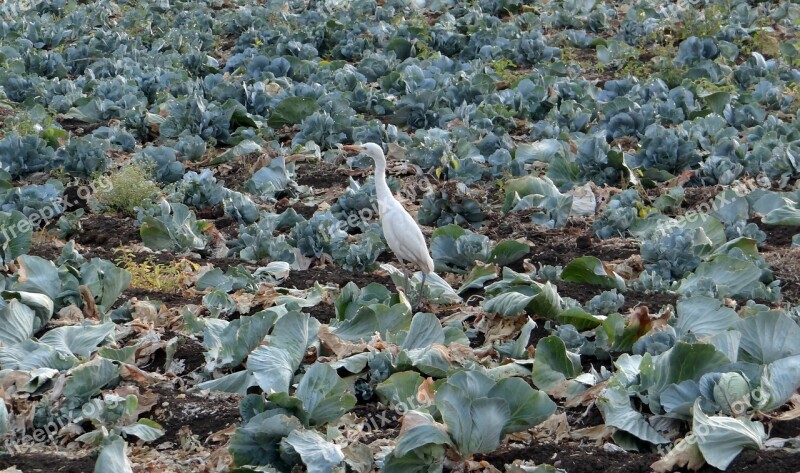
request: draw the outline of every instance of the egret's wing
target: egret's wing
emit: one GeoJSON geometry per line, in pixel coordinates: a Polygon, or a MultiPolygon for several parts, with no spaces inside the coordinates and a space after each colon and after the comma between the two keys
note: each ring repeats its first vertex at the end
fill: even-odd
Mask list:
{"type": "Polygon", "coordinates": [[[425,272],[433,272],[433,263],[424,237],[415,219],[396,201],[394,205],[388,206],[382,216],[384,235],[390,247],[399,258],[415,263],[425,272]]]}

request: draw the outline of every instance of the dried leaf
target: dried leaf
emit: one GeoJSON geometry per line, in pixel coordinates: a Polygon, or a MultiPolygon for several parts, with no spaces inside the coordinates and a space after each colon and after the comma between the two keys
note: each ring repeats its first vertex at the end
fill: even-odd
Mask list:
{"type": "Polygon", "coordinates": [[[706,463],[698,447],[697,442],[689,442],[683,438],[677,445],[659,460],[655,462],[651,465],[651,469],[657,473],[665,473],[670,472],[677,468],[684,468],[695,471],[701,468],[706,463]]]}

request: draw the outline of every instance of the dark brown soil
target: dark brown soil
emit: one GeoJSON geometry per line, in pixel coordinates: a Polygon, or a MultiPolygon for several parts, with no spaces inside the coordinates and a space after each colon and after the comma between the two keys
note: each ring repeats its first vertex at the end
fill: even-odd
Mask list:
{"type": "Polygon", "coordinates": [[[691,210],[701,212],[707,212],[710,208],[711,203],[718,193],[720,192],[721,188],[716,186],[708,186],[704,187],[684,187],[685,194],[684,201],[681,206],[684,212],[691,210]]]}
{"type": "Polygon", "coordinates": [[[578,429],[600,425],[604,424],[604,420],[600,411],[594,404],[587,412],[587,408],[583,406],[572,407],[565,410],[568,422],[572,429],[578,429]]]}
{"type": "MultiPolygon", "coordinates": [[[[647,294],[637,291],[627,291],[622,293],[625,299],[623,306],[618,310],[622,313],[626,313],[632,308],[643,305],[648,307],[651,313],[656,313],[665,305],[670,304],[674,307],[678,298],[676,294],[660,293],[647,294]]],[[[556,284],[559,295],[563,297],[569,297],[578,301],[582,304],[586,304],[591,299],[607,289],[598,286],[562,281],[557,281],[556,284]]]]}
{"type": "Polygon", "coordinates": [[[124,217],[108,214],[90,214],[86,217],[81,219],[82,231],[76,236],[75,241],[81,245],[96,246],[101,246],[112,250],[117,247],[141,241],[138,228],[136,227],[134,219],[128,217],[124,217]]]}
{"type": "Polygon", "coordinates": [[[504,215],[498,211],[489,214],[481,232],[497,242],[502,240],[522,237],[528,239],[533,245],[531,253],[527,256],[533,263],[541,265],[565,265],[577,257],[589,255],[594,256],[606,262],[622,260],[639,253],[638,243],[635,239],[625,238],[615,238],[601,240],[594,236],[590,222],[585,220],[571,219],[566,227],[550,229],[532,223],[524,213],[511,213],[504,215]]]}
{"type": "Polygon", "coordinates": [[[581,358],[582,372],[590,372],[591,368],[599,372],[601,371],[601,368],[605,367],[609,371],[614,371],[613,366],[613,360],[609,358],[607,359],[599,359],[593,356],[582,355],[581,358]]]}
{"type": "Polygon", "coordinates": [[[332,188],[341,188],[349,186],[349,179],[347,175],[342,174],[337,171],[337,166],[333,164],[322,162],[317,163],[308,163],[298,164],[297,169],[297,176],[295,180],[299,185],[306,185],[321,189],[332,188]]]}
{"type": "Polygon", "coordinates": [[[299,203],[295,203],[290,205],[288,199],[285,198],[278,201],[275,206],[275,211],[279,213],[283,212],[289,208],[291,208],[299,215],[309,220],[314,214],[318,208],[318,206],[311,206],[299,203]]]}
{"type": "Polygon", "coordinates": [[[14,455],[4,455],[0,456],[0,469],[6,469],[13,466],[25,473],[89,473],[94,471],[95,459],[87,456],[74,459],[70,459],[61,455],[40,453],[21,453],[14,455]]]}
{"type": "Polygon", "coordinates": [[[350,412],[356,416],[366,420],[362,433],[361,442],[367,444],[379,439],[384,439],[393,438],[398,435],[401,422],[401,416],[395,409],[372,403],[364,405],[356,405],[350,412]]]}
{"type": "Polygon", "coordinates": [[[657,454],[639,454],[617,453],[608,452],[598,448],[579,445],[555,445],[547,443],[534,443],[527,446],[520,446],[504,445],[494,452],[484,455],[476,455],[475,460],[484,460],[503,471],[505,464],[509,464],[517,459],[533,461],[537,464],[549,464],[572,473],[645,473],[650,472],[650,465],[659,459],[657,454]]]}
{"type": "Polygon", "coordinates": [[[784,302],[788,302],[792,304],[796,304],[800,303],[800,250],[796,250],[782,249],[784,250],[769,251],[762,253],[773,272],[775,278],[781,280],[781,294],[784,302]]]}
{"type": "Polygon", "coordinates": [[[800,437],[800,419],[794,419],[786,421],[778,421],[773,423],[769,432],[771,438],[789,438],[800,437]]]}
{"type": "Polygon", "coordinates": [[[182,341],[184,342],[179,344],[173,359],[183,360],[185,369],[183,373],[188,373],[196,370],[205,364],[204,347],[196,340],[187,338],[182,341]]]}
{"type": "Polygon", "coordinates": [[[65,206],[67,211],[73,211],[81,208],[88,213],[89,209],[86,190],[91,190],[91,186],[76,186],[71,186],[64,189],[64,196],[65,206]]]}
{"type": "Polygon", "coordinates": [[[221,203],[215,206],[202,209],[198,209],[193,207],[197,219],[215,220],[224,217],[224,209],[221,203]]]}
{"type": "Polygon", "coordinates": [[[551,335],[550,330],[546,329],[545,326],[546,320],[540,319],[535,320],[537,326],[530,332],[530,337],[528,342],[528,346],[533,346],[535,347],[539,340],[548,336],[551,335]]]}
{"type": "Polygon", "coordinates": [[[5,123],[6,118],[12,116],[16,115],[16,111],[12,108],[6,107],[0,107],[0,127],[3,127],[5,123]]]}
{"type": "Polygon", "coordinates": [[[613,238],[605,240],[600,240],[594,237],[590,230],[586,231],[573,226],[564,228],[529,234],[527,238],[535,244],[529,257],[532,263],[565,266],[574,259],[583,256],[594,256],[605,262],[621,261],[639,253],[638,241],[632,239],[618,238],[613,238]]]}
{"type": "Polygon", "coordinates": [[[152,419],[160,424],[165,431],[165,435],[157,440],[156,443],[173,442],[173,448],[180,448],[179,432],[184,425],[188,426],[193,434],[198,436],[201,443],[205,443],[210,435],[241,421],[239,410],[240,396],[234,395],[216,395],[211,396],[190,392],[180,393],[164,386],[160,386],[155,390],[160,396],[159,404],[153,410],[152,419]]]}
{"type": "Polygon", "coordinates": [[[28,252],[29,255],[33,256],[37,256],[54,262],[61,256],[61,249],[57,247],[54,243],[48,242],[37,242],[33,244],[28,252]]]}
{"type": "Polygon", "coordinates": [[[773,225],[758,223],[759,228],[766,233],[767,237],[763,245],[765,249],[787,249],[791,247],[792,243],[792,239],[794,235],[800,233],[800,228],[795,226],[773,225]]]}
{"type": "Polygon", "coordinates": [[[135,297],[139,300],[146,300],[159,301],[171,308],[175,307],[179,308],[189,304],[201,305],[203,295],[187,295],[155,291],[139,288],[128,288],[123,294],[121,298],[117,303],[118,305],[128,299],[135,297]]]}
{"type": "Polygon", "coordinates": [[[373,282],[385,285],[391,288],[393,285],[390,277],[366,273],[353,272],[334,267],[319,267],[301,271],[292,271],[289,276],[280,286],[288,288],[305,289],[313,287],[315,281],[321,284],[330,283],[337,284],[340,288],[352,281],[361,288],[373,282]]]}
{"type": "MultiPolygon", "coordinates": [[[[225,271],[231,266],[235,266],[241,264],[245,266],[253,266],[247,264],[243,261],[236,258],[204,258],[200,259],[191,257],[177,256],[170,252],[162,251],[164,252],[152,253],[144,251],[140,252],[134,252],[130,255],[131,261],[136,263],[151,262],[158,264],[170,265],[182,259],[185,259],[194,263],[203,265],[210,264],[225,271]]],[[[58,246],[55,242],[47,241],[38,241],[33,244],[28,254],[37,256],[54,261],[61,256],[62,248],[58,246]]],[[[87,259],[94,258],[102,258],[116,263],[116,260],[122,255],[113,247],[90,247],[78,251],[87,259]]]]}
{"type": "Polygon", "coordinates": [[[71,132],[73,135],[82,136],[86,135],[92,132],[96,129],[107,125],[107,122],[88,123],[72,119],[62,119],[58,121],[64,130],[71,132]]]}
{"type": "MultiPolygon", "coordinates": [[[[196,370],[205,364],[205,350],[201,343],[196,340],[188,338],[184,338],[179,341],[173,359],[176,360],[182,360],[184,364],[184,371],[179,374],[184,375],[196,370]]],[[[166,353],[163,349],[158,349],[152,356],[152,360],[146,365],[141,368],[145,371],[152,372],[159,372],[163,373],[165,371],[166,353]]],[[[171,332],[167,332],[162,335],[162,340],[169,340],[176,335],[171,332]]]]}
{"type": "Polygon", "coordinates": [[[629,310],[642,305],[647,306],[651,314],[657,313],[663,306],[669,304],[675,307],[678,299],[678,294],[658,293],[647,294],[637,291],[628,291],[624,293],[625,301],[623,305],[620,309],[620,313],[627,313],[629,310]]]}
{"type": "MultiPolygon", "coordinates": [[[[646,473],[652,471],[650,465],[659,459],[659,455],[655,453],[633,453],[609,452],[599,448],[582,445],[556,445],[544,443],[535,443],[527,446],[503,446],[493,453],[475,456],[475,460],[484,460],[502,470],[505,464],[509,464],[517,459],[534,461],[536,464],[547,463],[572,473],[646,473]]],[[[800,454],[781,451],[748,451],[742,452],[732,464],[726,469],[726,473],[764,472],[777,473],[795,473],[800,463],[800,454]]],[[[705,473],[720,472],[717,468],[706,465],[698,471],[705,473]]]]}
{"type": "Polygon", "coordinates": [[[321,303],[316,305],[309,308],[304,309],[310,316],[316,319],[321,323],[330,323],[330,321],[336,317],[335,309],[333,305],[324,303],[321,303]]]}
{"type": "MultiPolygon", "coordinates": [[[[247,267],[255,267],[237,258],[198,258],[186,256],[179,256],[167,251],[162,251],[157,253],[143,252],[133,252],[131,259],[134,263],[152,262],[157,264],[170,265],[180,260],[185,259],[199,265],[211,264],[216,268],[226,271],[230,266],[243,265],[247,267]]],[[[87,259],[97,257],[109,260],[115,262],[120,256],[115,247],[93,247],[80,253],[87,259]]],[[[61,250],[51,243],[42,243],[34,245],[29,253],[44,257],[45,254],[53,256],[56,258],[60,256],[61,250]]]]}

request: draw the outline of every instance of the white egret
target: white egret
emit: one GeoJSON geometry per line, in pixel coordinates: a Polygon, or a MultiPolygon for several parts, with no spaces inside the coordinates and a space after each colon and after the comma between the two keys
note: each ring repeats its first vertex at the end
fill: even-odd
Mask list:
{"type": "MultiPolygon", "coordinates": [[[[416,221],[394,197],[386,181],[386,158],[382,149],[379,145],[372,143],[366,143],[362,145],[345,145],[342,149],[362,152],[373,159],[375,163],[374,178],[380,218],[384,235],[389,247],[402,265],[404,261],[413,262],[422,272],[422,281],[420,293],[421,301],[427,275],[434,271],[434,264],[421,230],[416,221]]],[[[409,277],[407,272],[403,269],[406,285],[405,289],[407,295],[409,290],[409,277]]]]}

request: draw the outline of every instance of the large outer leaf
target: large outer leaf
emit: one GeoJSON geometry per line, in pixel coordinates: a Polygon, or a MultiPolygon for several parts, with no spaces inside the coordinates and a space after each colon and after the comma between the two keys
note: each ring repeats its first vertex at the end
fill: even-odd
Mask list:
{"type": "Polygon", "coordinates": [[[12,347],[0,347],[0,369],[8,369],[26,371],[38,368],[51,368],[61,370],[66,370],[72,368],[79,360],[60,353],[50,346],[31,340],[27,340],[12,347]]]}
{"type": "Polygon", "coordinates": [[[533,194],[549,197],[556,197],[561,195],[557,188],[549,178],[542,178],[531,175],[514,179],[509,179],[504,186],[505,194],[505,199],[501,210],[506,214],[513,206],[516,195],[520,198],[533,194]]]}
{"type": "Polygon", "coordinates": [[[694,406],[692,433],[697,440],[697,444],[707,463],[724,471],[744,448],[763,449],[763,444],[767,437],[762,424],[744,419],[738,419],[722,416],[708,416],[701,410],[699,398],[694,406]]]}
{"type": "Polygon", "coordinates": [[[520,259],[528,253],[530,252],[530,245],[513,240],[504,240],[496,245],[494,249],[491,252],[489,258],[489,262],[502,266],[508,265],[520,259]]]}
{"type": "Polygon", "coordinates": [[[645,441],[656,444],[662,444],[669,443],[669,440],[660,434],[644,419],[643,415],[632,407],[627,389],[618,383],[611,383],[601,394],[597,402],[598,406],[601,410],[607,426],[614,427],[645,441]]]}
{"type": "Polygon", "coordinates": [[[555,286],[548,282],[541,284],[533,282],[528,286],[514,286],[484,302],[484,308],[487,312],[500,314],[506,317],[513,317],[524,312],[550,318],[554,318],[561,311],[561,299],[556,290],[555,286]]]}
{"type": "Polygon", "coordinates": [[[660,402],[665,412],[669,413],[671,417],[675,417],[685,420],[691,419],[691,410],[696,399],[702,395],[697,381],[693,380],[687,380],[677,384],[671,384],[661,393],[660,402]]]}
{"type": "Polygon", "coordinates": [[[38,256],[22,255],[17,260],[19,267],[17,279],[10,289],[17,291],[31,292],[43,294],[47,295],[51,300],[55,300],[58,296],[61,290],[61,282],[58,274],[58,270],[52,262],[38,256]]]}
{"type": "Polygon", "coordinates": [[[39,341],[53,347],[58,351],[69,355],[80,356],[88,358],[96,350],[98,346],[112,334],[113,334],[116,326],[111,321],[104,324],[94,325],[88,324],[77,326],[65,326],[54,328],[41,337],[39,341]]]}
{"type": "Polygon", "coordinates": [[[412,319],[409,332],[400,348],[404,349],[427,348],[434,344],[443,344],[445,339],[444,332],[441,323],[436,316],[430,313],[416,313],[412,319]]]}
{"type": "Polygon", "coordinates": [[[246,394],[249,388],[257,385],[254,375],[248,369],[223,376],[219,378],[211,380],[198,384],[198,389],[208,389],[213,391],[217,391],[241,394],[246,394]]]}
{"type": "Polygon", "coordinates": [[[698,381],[702,375],[728,363],[728,358],[722,353],[716,350],[713,345],[700,343],[692,344],[678,342],[673,348],[652,359],[647,355],[643,358],[641,369],[641,389],[647,389],[650,400],[650,407],[653,412],[658,412],[660,394],[670,385],[680,383],[687,380],[693,380],[698,381]]]}
{"type": "Polygon", "coordinates": [[[699,281],[705,278],[713,280],[716,284],[721,296],[746,296],[753,293],[754,289],[761,284],[762,271],[753,263],[725,255],[718,255],[709,261],[703,262],[696,268],[694,273],[685,278],[678,287],[678,292],[682,294],[695,290],[699,281]]]}
{"type": "Polygon", "coordinates": [[[520,330],[520,332],[517,338],[511,345],[508,355],[513,358],[518,359],[529,358],[527,348],[529,344],[531,332],[538,326],[529,316],[527,321],[520,330]]]}
{"type": "Polygon", "coordinates": [[[497,278],[497,273],[498,267],[494,264],[490,264],[486,265],[482,264],[477,264],[466,277],[463,284],[458,290],[458,295],[470,289],[479,289],[483,288],[484,283],[497,278]]]}
{"type": "Polygon", "coordinates": [[[356,398],[347,391],[349,385],[337,375],[336,370],[326,364],[317,362],[307,371],[298,385],[295,396],[302,401],[303,407],[308,416],[308,425],[319,425],[337,420],[346,412],[356,404],[356,398]]]}
{"type": "Polygon", "coordinates": [[[208,343],[214,341],[214,350],[208,350],[216,354],[211,360],[207,357],[207,370],[212,371],[218,367],[238,366],[249,354],[253,350],[261,344],[275,321],[276,316],[274,312],[263,311],[252,316],[243,316],[227,324],[216,336],[212,336],[208,323],[205,329],[204,345],[209,346],[208,343]]]}
{"type": "Polygon", "coordinates": [[[100,451],[95,464],[94,473],[107,473],[111,472],[118,473],[133,473],[132,466],[126,455],[126,450],[127,444],[122,438],[117,437],[104,446],[100,451]]]}
{"type": "Polygon", "coordinates": [[[573,353],[567,351],[564,343],[558,336],[549,336],[539,340],[536,347],[536,351],[532,373],[532,378],[534,385],[541,389],[546,390],[552,389],[566,379],[576,377],[581,371],[580,357],[573,353]]]}
{"type": "Polygon", "coordinates": [[[690,333],[696,337],[701,338],[709,337],[725,331],[735,325],[740,319],[734,310],[726,307],[721,307],[722,303],[717,299],[701,296],[678,300],[677,305],[678,320],[675,326],[675,330],[679,336],[684,336],[690,333]]]}
{"type": "Polygon", "coordinates": [[[247,362],[247,368],[252,374],[261,389],[266,392],[288,392],[293,375],[299,365],[299,361],[292,357],[290,353],[283,349],[272,346],[262,346],[255,349],[249,356],[247,362]]]}
{"type": "Polygon", "coordinates": [[[800,385],[800,355],[797,355],[777,360],[765,367],[761,377],[761,382],[760,387],[752,394],[757,403],[756,407],[765,412],[771,411],[780,407],[788,401],[796,392],[800,385]]]}
{"type": "Polygon", "coordinates": [[[0,263],[6,264],[12,261],[20,255],[24,255],[30,250],[32,239],[32,227],[29,222],[27,217],[21,212],[14,210],[10,213],[4,212],[0,212],[0,250],[1,254],[0,263]]]}
{"type": "Polygon", "coordinates": [[[151,216],[145,216],[142,221],[143,222],[140,228],[140,236],[144,244],[149,248],[155,250],[161,250],[172,249],[173,245],[173,241],[168,228],[166,224],[151,216]]]}
{"type": "Polygon", "coordinates": [[[456,397],[463,397],[466,399],[471,400],[487,396],[494,384],[493,380],[487,376],[477,371],[466,370],[462,370],[448,377],[446,383],[440,387],[436,394],[437,403],[440,398],[453,400],[456,397]],[[451,392],[451,388],[456,388],[458,391],[451,392]]]}
{"type": "Polygon", "coordinates": [[[279,445],[282,438],[288,436],[291,432],[302,428],[300,421],[293,417],[284,414],[282,410],[272,410],[257,415],[251,418],[244,427],[237,428],[231,440],[229,448],[234,464],[238,466],[247,465],[271,465],[284,471],[289,471],[288,465],[283,463],[280,457],[279,445]]]}
{"type": "Polygon", "coordinates": [[[117,380],[119,372],[119,367],[109,360],[98,357],[84,364],[72,369],[64,387],[64,396],[74,408],[81,405],[92,397],[100,393],[103,387],[117,380]]]}
{"type": "Polygon", "coordinates": [[[127,271],[118,267],[113,263],[109,261],[96,258],[81,267],[81,284],[87,285],[98,304],[104,308],[110,308],[117,299],[121,293],[129,287],[131,280],[131,274],[127,271]]]}
{"type": "Polygon", "coordinates": [[[293,430],[283,441],[294,449],[300,456],[307,469],[307,473],[332,473],[335,467],[341,464],[344,459],[344,454],[339,446],[331,442],[326,441],[323,437],[314,431],[306,430],[293,430]]]}
{"type": "Polygon", "coordinates": [[[397,365],[400,366],[409,364],[425,375],[437,378],[444,377],[453,370],[454,366],[451,361],[446,348],[439,345],[435,345],[427,348],[421,348],[401,351],[397,358],[397,365]]]}
{"type": "Polygon", "coordinates": [[[393,374],[387,379],[376,386],[375,390],[381,402],[386,405],[393,406],[402,405],[406,411],[421,404],[417,401],[417,392],[419,387],[424,381],[423,377],[419,374],[413,371],[404,371],[393,374]]]}
{"type": "Polygon", "coordinates": [[[7,346],[12,346],[22,342],[31,338],[34,332],[35,314],[31,308],[17,300],[11,300],[7,305],[0,310],[0,344],[7,346]]]}
{"type": "Polygon", "coordinates": [[[488,393],[488,397],[498,397],[504,399],[508,403],[510,411],[510,417],[503,429],[504,434],[526,430],[542,422],[555,412],[557,406],[545,393],[535,390],[521,378],[513,377],[503,379],[497,382],[488,393]]]}
{"type": "Polygon", "coordinates": [[[316,340],[320,325],[318,321],[307,314],[296,311],[290,311],[282,316],[276,323],[270,337],[271,346],[285,350],[290,353],[293,359],[297,361],[298,366],[305,354],[307,348],[316,340]]]}
{"type": "Polygon", "coordinates": [[[35,316],[33,327],[34,332],[36,332],[46,325],[50,320],[54,312],[54,304],[52,299],[45,294],[32,292],[14,291],[2,291],[2,297],[9,299],[16,299],[34,310],[35,316]]]}
{"type": "Polygon", "coordinates": [[[283,99],[274,109],[267,122],[268,125],[273,128],[279,128],[285,125],[292,125],[301,123],[306,117],[312,114],[319,109],[318,105],[313,99],[305,97],[294,96],[283,99]]]}
{"type": "Polygon", "coordinates": [[[159,424],[148,419],[140,419],[135,423],[121,427],[120,430],[127,435],[133,435],[146,442],[154,441],[164,435],[164,431],[159,424]]]}
{"type": "Polygon", "coordinates": [[[602,323],[603,321],[585,311],[577,306],[576,308],[571,308],[564,311],[557,316],[557,319],[560,324],[569,324],[574,326],[577,330],[581,331],[594,329],[602,323]]]}
{"type": "Polygon", "coordinates": [[[351,341],[366,340],[370,339],[375,332],[380,333],[383,339],[387,339],[389,334],[409,329],[412,318],[407,305],[399,303],[389,307],[383,304],[372,304],[360,307],[354,316],[348,318],[334,327],[333,332],[340,338],[351,341]]]}
{"type": "Polygon", "coordinates": [[[399,457],[393,452],[386,456],[384,464],[381,470],[384,473],[442,473],[445,459],[445,450],[442,445],[434,444],[428,444],[427,446],[410,452],[404,456],[399,457]]]}
{"type": "Polygon", "coordinates": [[[623,279],[596,257],[590,256],[582,256],[571,261],[563,270],[560,277],[565,281],[580,283],[590,284],[612,289],[625,290],[625,284],[623,279]]]}
{"type": "Polygon", "coordinates": [[[446,426],[435,421],[432,416],[426,412],[412,410],[405,414],[400,435],[398,439],[393,453],[398,457],[402,457],[414,450],[424,446],[432,444],[441,445],[452,445],[451,439],[447,432],[446,426]]]}
{"type": "Polygon", "coordinates": [[[740,343],[740,358],[744,361],[751,361],[761,364],[768,364],[783,358],[800,354],[800,327],[781,311],[769,311],[741,320],[736,328],[743,334],[740,343]]]}
{"type": "Polygon", "coordinates": [[[511,415],[508,403],[502,398],[479,398],[465,403],[446,399],[440,401],[437,396],[436,404],[440,411],[452,439],[455,444],[461,458],[468,458],[475,453],[488,453],[493,451],[498,447],[503,434],[503,429],[511,415]]]}

